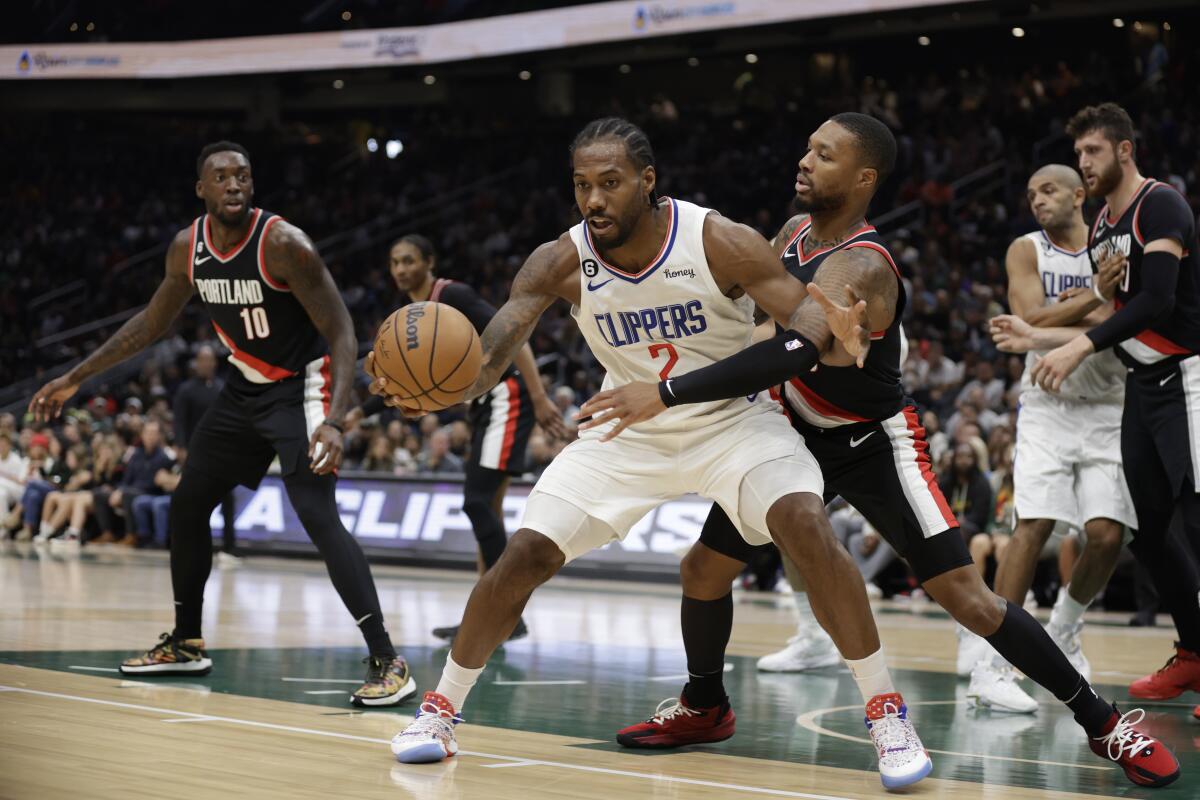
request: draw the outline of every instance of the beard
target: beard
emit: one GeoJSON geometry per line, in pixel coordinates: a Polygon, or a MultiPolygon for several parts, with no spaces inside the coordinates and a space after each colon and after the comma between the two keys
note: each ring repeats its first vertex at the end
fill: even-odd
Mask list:
{"type": "Polygon", "coordinates": [[[794,200],[794,207],[801,212],[811,214],[839,209],[846,204],[847,193],[835,194],[818,193],[813,187],[806,195],[797,194],[794,200]]]}
{"type": "Polygon", "coordinates": [[[1119,185],[1123,176],[1120,166],[1115,159],[1110,166],[1101,173],[1096,176],[1096,182],[1094,188],[1088,193],[1093,197],[1105,197],[1116,189],[1119,185]]]}
{"type": "Polygon", "coordinates": [[[223,205],[219,206],[217,212],[209,212],[214,216],[224,225],[228,227],[238,227],[248,219],[251,213],[251,203],[247,201],[244,203],[240,212],[232,213],[226,211],[223,205]]]}

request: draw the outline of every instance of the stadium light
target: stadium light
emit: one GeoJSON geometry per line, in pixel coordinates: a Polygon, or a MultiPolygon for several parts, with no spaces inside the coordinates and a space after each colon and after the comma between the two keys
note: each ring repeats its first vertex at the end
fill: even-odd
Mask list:
{"type": "Polygon", "coordinates": [[[79,26],[77,22],[72,22],[69,28],[70,32],[74,32],[78,31],[79,26]]]}
{"type": "Polygon", "coordinates": [[[347,22],[352,19],[352,13],[348,10],[344,10],[341,15],[341,19],[347,22]]]}
{"type": "Polygon", "coordinates": [[[918,44],[921,46],[929,46],[931,43],[931,39],[927,36],[922,35],[918,37],[918,44]]]}
{"type": "Polygon", "coordinates": [[[700,62],[699,58],[693,57],[688,57],[687,62],[688,66],[693,67],[699,66],[700,62]]]}
{"type": "Polygon", "coordinates": [[[424,75],[423,81],[425,85],[430,86],[434,85],[437,80],[435,76],[431,74],[424,75]]]}
{"type": "Polygon", "coordinates": [[[385,145],[385,153],[389,159],[394,159],[403,152],[403,145],[400,139],[389,139],[385,145]]]}
{"type": "Polygon", "coordinates": [[[95,26],[94,22],[88,22],[86,27],[86,31],[91,32],[95,30],[95,26]]]}
{"type": "Polygon", "coordinates": [[[1126,25],[1122,18],[1114,18],[1112,21],[1113,26],[1116,28],[1122,28],[1126,25]]]}
{"type": "Polygon", "coordinates": [[[747,53],[745,56],[745,61],[749,64],[753,64],[757,63],[759,59],[757,55],[753,53],[747,53]]]}
{"type": "Polygon", "coordinates": [[[527,81],[531,79],[532,76],[530,71],[526,70],[521,70],[518,75],[519,79],[523,81],[527,81]]]}
{"type": "Polygon", "coordinates": [[[1013,27],[1011,33],[1016,38],[1023,38],[1025,35],[1025,30],[1021,27],[1013,27]]]}
{"type": "Polygon", "coordinates": [[[1168,22],[1164,22],[1163,24],[1163,28],[1166,32],[1171,30],[1171,24],[1168,22]]]}
{"type": "Polygon", "coordinates": [[[377,152],[379,148],[378,141],[373,137],[367,139],[366,143],[366,147],[369,153],[373,153],[377,152]]]}
{"type": "Polygon", "coordinates": [[[332,83],[333,88],[336,90],[341,90],[345,85],[343,79],[335,79],[332,83]]]}
{"type": "Polygon", "coordinates": [[[621,74],[629,74],[631,71],[631,66],[628,64],[622,64],[617,68],[621,74]]]}

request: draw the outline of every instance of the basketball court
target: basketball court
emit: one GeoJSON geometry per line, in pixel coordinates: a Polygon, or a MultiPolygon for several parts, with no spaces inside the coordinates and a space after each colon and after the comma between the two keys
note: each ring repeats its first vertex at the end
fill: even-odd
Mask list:
{"type": "MultiPolygon", "coordinates": [[[[183,796],[493,798],[734,797],[883,798],[857,689],[843,667],[802,674],[760,674],[753,669],[756,657],[778,648],[795,629],[784,595],[739,592],[726,679],[738,719],[738,734],[727,742],[680,751],[638,752],[621,749],[612,738],[617,729],[646,716],[681,688],[685,671],[675,586],[558,577],[536,593],[525,615],[532,635],[498,650],[466,707],[458,757],[437,765],[397,765],[386,745],[415,711],[415,701],[387,711],[358,711],[346,697],[361,680],[361,642],[318,562],[256,558],[231,571],[216,570],[207,588],[204,623],[215,666],[210,677],[127,680],[115,673],[118,659],[148,646],[172,623],[166,553],[87,552],[70,556],[5,542],[0,570],[0,798],[127,797],[132,789],[183,796]]],[[[932,776],[906,792],[909,796],[971,798],[1147,797],[1155,792],[1131,787],[1118,768],[1091,755],[1067,711],[1034,686],[1044,705],[1033,717],[973,712],[965,703],[966,681],[954,676],[954,625],[934,604],[883,602],[875,608],[892,669],[935,764],[932,776]]],[[[428,630],[457,620],[475,578],[465,572],[378,568],[379,591],[392,636],[410,661],[421,691],[435,684],[448,650],[428,630]]],[[[1083,639],[1099,684],[1123,706],[1127,681],[1159,667],[1172,639],[1170,628],[1129,629],[1122,616],[1093,615],[1083,639]]],[[[1186,695],[1177,702],[1145,704],[1148,731],[1174,746],[1186,776],[1164,796],[1191,796],[1187,771],[1200,769],[1194,741],[1200,733],[1186,695]]]]}

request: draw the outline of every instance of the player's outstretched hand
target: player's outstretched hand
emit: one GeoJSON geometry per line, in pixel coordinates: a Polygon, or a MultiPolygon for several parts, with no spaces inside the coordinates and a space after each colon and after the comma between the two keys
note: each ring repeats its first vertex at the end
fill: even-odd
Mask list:
{"type": "Polygon", "coordinates": [[[1013,315],[999,315],[989,321],[989,333],[998,349],[1004,352],[1015,353],[1024,353],[1037,348],[1034,342],[1035,329],[1020,317],[1013,315]]]}
{"type": "Polygon", "coordinates": [[[849,305],[844,306],[834,303],[820,288],[816,283],[809,283],[807,287],[808,295],[821,306],[833,335],[856,361],[858,367],[864,367],[870,347],[870,335],[866,317],[866,301],[858,298],[850,285],[845,286],[849,305]]]}
{"type": "Polygon", "coordinates": [[[570,441],[573,437],[573,432],[564,421],[562,413],[555,404],[543,395],[541,399],[534,402],[534,412],[536,420],[548,437],[560,441],[570,441]]]}
{"type": "Polygon", "coordinates": [[[1102,296],[1111,300],[1124,278],[1128,265],[1126,256],[1120,252],[1114,252],[1102,258],[1098,264],[1098,271],[1095,278],[1097,287],[1102,296]]]}
{"type": "Polygon", "coordinates": [[[417,419],[424,416],[427,412],[405,406],[403,400],[398,396],[389,393],[386,379],[376,374],[375,367],[374,351],[370,351],[367,355],[364,364],[364,370],[372,379],[368,386],[368,391],[373,394],[384,398],[385,405],[399,409],[403,416],[412,419],[417,419]]]}
{"type": "Polygon", "coordinates": [[[651,419],[666,410],[659,393],[658,385],[645,382],[632,382],[597,394],[583,404],[575,419],[580,420],[580,431],[590,429],[616,420],[617,424],[602,437],[600,441],[610,441],[631,425],[651,419]]]}
{"type": "Polygon", "coordinates": [[[311,439],[308,453],[310,458],[310,467],[315,474],[322,475],[331,473],[338,469],[341,463],[343,455],[343,435],[338,429],[330,425],[323,424],[318,426],[311,439]]]}
{"type": "Polygon", "coordinates": [[[1094,348],[1089,337],[1080,335],[1066,344],[1052,350],[1034,364],[1030,374],[1031,380],[1045,390],[1057,393],[1064,382],[1087,356],[1094,352],[1094,348]]]}
{"type": "Polygon", "coordinates": [[[37,422],[46,422],[59,416],[66,401],[76,393],[79,388],[78,384],[73,383],[64,375],[51,381],[40,388],[31,400],[28,410],[37,422]]]}

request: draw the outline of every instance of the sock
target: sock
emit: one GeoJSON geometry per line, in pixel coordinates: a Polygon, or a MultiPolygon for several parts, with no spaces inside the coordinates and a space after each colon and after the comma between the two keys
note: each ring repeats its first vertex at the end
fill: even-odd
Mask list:
{"type": "Polygon", "coordinates": [[[1050,624],[1065,627],[1074,625],[1080,620],[1087,607],[1087,604],[1081,604],[1070,595],[1069,585],[1060,588],[1057,600],[1053,608],[1050,618],[1050,624]]]}
{"type": "Polygon", "coordinates": [[[681,626],[686,654],[689,679],[683,690],[684,698],[689,706],[696,708],[711,708],[722,704],[727,697],[723,683],[724,658],[733,623],[733,601],[731,592],[716,600],[706,601],[683,596],[681,604],[681,626]]]}
{"type": "Polygon", "coordinates": [[[484,668],[465,668],[456,663],[451,654],[448,654],[441,678],[435,691],[450,701],[455,711],[461,714],[462,708],[468,695],[484,668]]]}
{"type": "Polygon", "coordinates": [[[394,659],[397,655],[380,615],[372,613],[357,622],[359,626],[370,654],[388,660],[394,659]]]}
{"type": "Polygon", "coordinates": [[[45,537],[49,537],[54,531],[54,527],[47,522],[41,522],[39,529],[39,534],[45,537]]]}
{"type": "Polygon", "coordinates": [[[819,628],[810,604],[807,592],[794,592],[793,597],[795,602],[798,619],[798,632],[804,632],[815,628],[819,628]]]}
{"type": "Polygon", "coordinates": [[[895,689],[887,667],[883,650],[881,646],[878,651],[862,659],[855,660],[845,659],[863,697],[864,703],[868,702],[877,695],[894,693],[895,689]]]}
{"type": "Polygon", "coordinates": [[[76,528],[68,527],[66,530],[64,535],[68,538],[79,538],[81,535],[81,531],[76,528]]]}

